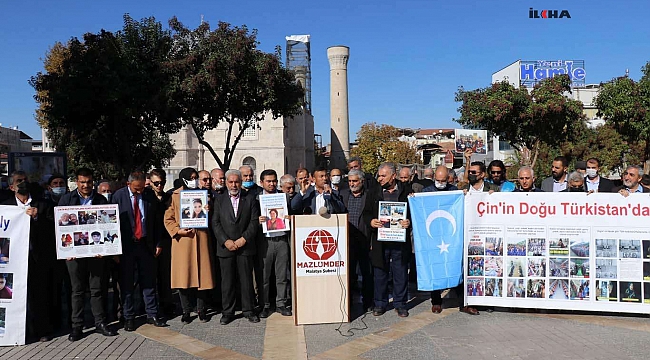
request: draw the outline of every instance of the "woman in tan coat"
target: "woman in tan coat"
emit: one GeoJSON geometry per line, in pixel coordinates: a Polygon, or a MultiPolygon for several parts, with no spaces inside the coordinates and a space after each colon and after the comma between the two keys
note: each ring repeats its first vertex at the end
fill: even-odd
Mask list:
{"type": "Polygon", "coordinates": [[[185,168],[179,173],[179,177],[183,182],[183,186],[173,192],[171,204],[165,213],[164,224],[172,239],[171,254],[171,287],[179,290],[183,315],[181,321],[186,324],[190,322],[191,303],[189,298],[196,297],[197,310],[200,321],[204,322],[208,321],[206,314],[206,299],[208,291],[214,287],[213,270],[213,247],[209,236],[208,229],[180,229],[180,191],[188,189],[196,189],[198,185],[198,172],[192,168],[185,168]]]}

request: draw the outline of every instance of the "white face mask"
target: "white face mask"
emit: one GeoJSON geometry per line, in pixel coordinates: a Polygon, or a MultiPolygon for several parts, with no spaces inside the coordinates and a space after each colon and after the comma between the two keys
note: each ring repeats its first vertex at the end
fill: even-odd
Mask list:
{"type": "Polygon", "coordinates": [[[339,184],[341,180],[341,176],[339,175],[334,175],[336,176],[331,176],[331,183],[337,185],[339,184]]]}
{"type": "Polygon", "coordinates": [[[102,193],[104,194],[100,194],[102,195],[109,201],[111,201],[112,194],[110,193],[102,193]]]}
{"type": "Polygon", "coordinates": [[[440,190],[445,189],[447,185],[447,183],[436,181],[435,182],[435,187],[440,190]]]}
{"type": "Polygon", "coordinates": [[[198,186],[198,181],[197,179],[191,180],[187,180],[183,179],[183,180],[185,184],[188,189],[196,189],[198,186]]]}
{"type": "Polygon", "coordinates": [[[215,190],[222,190],[220,189],[224,188],[224,186],[220,184],[215,184],[215,190]]]}
{"type": "Polygon", "coordinates": [[[586,175],[590,178],[595,178],[597,176],[597,172],[596,169],[586,169],[586,175]]]}

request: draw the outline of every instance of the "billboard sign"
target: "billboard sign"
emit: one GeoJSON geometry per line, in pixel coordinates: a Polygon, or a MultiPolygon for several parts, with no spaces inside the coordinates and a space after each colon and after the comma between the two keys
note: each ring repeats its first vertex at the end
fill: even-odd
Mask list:
{"type": "Polygon", "coordinates": [[[522,60],[520,63],[520,82],[523,87],[531,88],[540,81],[547,78],[551,78],[557,75],[568,74],[572,83],[571,88],[585,87],[585,73],[584,60],[556,60],[548,61],[544,60],[526,61],[522,60]]]}

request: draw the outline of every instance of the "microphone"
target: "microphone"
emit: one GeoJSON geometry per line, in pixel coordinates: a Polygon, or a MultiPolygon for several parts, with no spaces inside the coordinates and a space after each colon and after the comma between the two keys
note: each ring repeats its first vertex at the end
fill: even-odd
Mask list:
{"type": "Polygon", "coordinates": [[[326,207],[324,206],[319,208],[318,213],[319,215],[324,217],[329,214],[329,213],[326,207]]]}

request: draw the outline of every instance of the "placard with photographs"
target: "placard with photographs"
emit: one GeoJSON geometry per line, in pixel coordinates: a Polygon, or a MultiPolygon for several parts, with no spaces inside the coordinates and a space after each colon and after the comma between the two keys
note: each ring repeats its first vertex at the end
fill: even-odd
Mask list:
{"type": "Polygon", "coordinates": [[[455,130],[455,151],[458,153],[462,153],[468,149],[471,149],[473,153],[483,155],[487,154],[487,130],[456,129],[455,130]]]}
{"type": "Polygon", "coordinates": [[[585,193],[565,194],[469,193],[465,199],[465,287],[467,304],[472,305],[643,313],[650,313],[650,227],[645,214],[650,214],[650,198],[639,196],[622,197],[618,194],[599,194],[589,197],[585,193]]]}
{"type": "Polygon", "coordinates": [[[209,228],[208,215],[209,208],[208,199],[208,194],[207,190],[184,190],[180,192],[180,211],[179,218],[181,219],[180,223],[180,227],[184,229],[189,228],[209,228]]]}
{"type": "Polygon", "coordinates": [[[263,194],[259,196],[260,208],[262,215],[267,217],[267,221],[262,224],[263,232],[266,233],[279,233],[280,236],[283,232],[291,229],[286,194],[282,193],[278,193],[274,194],[263,194]]]}
{"type": "Polygon", "coordinates": [[[379,201],[379,211],[378,218],[382,225],[378,230],[377,240],[381,241],[406,242],[406,230],[399,222],[407,219],[407,202],[391,202],[379,201]]]}
{"type": "Polygon", "coordinates": [[[103,256],[118,255],[122,254],[122,240],[120,232],[118,204],[109,204],[105,205],[67,206],[54,208],[57,259],[93,257],[99,255],[103,256]]]}

